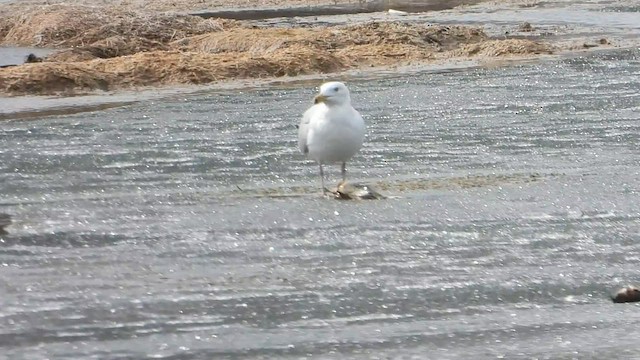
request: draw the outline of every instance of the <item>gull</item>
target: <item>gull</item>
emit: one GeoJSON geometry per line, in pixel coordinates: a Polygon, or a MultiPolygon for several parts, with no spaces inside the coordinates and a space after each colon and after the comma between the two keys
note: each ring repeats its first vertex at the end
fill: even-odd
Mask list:
{"type": "Polygon", "coordinates": [[[343,82],[328,82],[321,85],[319,94],[314,99],[314,104],[305,112],[298,128],[298,142],[300,151],[310,159],[315,160],[319,165],[323,195],[327,193],[324,184],[323,164],[341,163],[342,183],[346,182],[346,162],[352,158],[361,148],[364,140],[365,132],[365,125],[362,117],[359,112],[352,107],[349,90],[343,82]]]}

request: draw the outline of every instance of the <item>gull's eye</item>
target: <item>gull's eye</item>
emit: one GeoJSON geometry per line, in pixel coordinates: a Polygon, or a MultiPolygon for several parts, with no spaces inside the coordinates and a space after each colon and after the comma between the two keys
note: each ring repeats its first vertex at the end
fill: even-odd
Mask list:
{"type": "Polygon", "coordinates": [[[334,92],[338,92],[339,91],[339,87],[335,87],[332,89],[334,92]]]}

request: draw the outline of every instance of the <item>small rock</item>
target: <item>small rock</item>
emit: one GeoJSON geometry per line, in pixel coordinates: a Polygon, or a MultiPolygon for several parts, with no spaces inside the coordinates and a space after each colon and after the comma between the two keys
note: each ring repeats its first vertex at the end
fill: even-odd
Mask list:
{"type": "Polygon", "coordinates": [[[621,289],[613,295],[611,298],[614,303],[619,303],[636,302],[640,301],[640,289],[633,286],[628,286],[621,289]]]}
{"type": "Polygon", "coordinates": [[[518,31],[523,32],[532,32],[534,29],[532,25],[528,22],[523,22],[525,23],[520,24],[518,28],[518,31]]]}
{"type": "Polygon", "coordinates": [[[32,54],[27,55],[25,59],[25,63],[33,63],[42,62],[43,60],[42,58],[35,55],[36,54],[30,53],[32,54]]]}
{"type": "Polygon", "coordinates": [[[5,229],[4,228],[12,223],[10,214],[0,213],[0,235],[5,234],[7,233],[5,229]]]}

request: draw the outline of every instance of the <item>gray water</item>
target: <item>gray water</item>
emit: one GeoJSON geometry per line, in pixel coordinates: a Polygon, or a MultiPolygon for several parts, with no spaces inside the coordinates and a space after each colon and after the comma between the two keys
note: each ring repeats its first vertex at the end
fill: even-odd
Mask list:
{"type": "MultiPolygon", "coordinates": [[[[210,359],[311,358],[340,359],[630,358],[637,357],[640,313],[636,304],[612,304],[608,294],[620,286],[640,281],[640,208],[638,146],[640,130],[640,52],[637,48],[500,68],[474,68],[449,72],[428,72],[349,81],[355,106],[363,113],[369,129],[365,147],[348,166],[351,180],[388,185],[389,200],[341,201],[321,197],[316,166],[297,153],[295,125],[314,93],[313,84],[302,83],[233,91],[214,91],[140,102],[106,110],[25,121],[0,121],[0,211],[13,214],[15,221],[0,248],[0,357],[11,359],[210,359]]],[[[326,171],[330,183],[336,184],[340,170],[335,166],[326,171]]]]}
{"type": "MultiPolygon", "coordinates": [[[[50,49],[41,48],[25,47],[8,47],[0,46],[0,66],[12,65],[16,65],[23,64],[26,58],[29,54],[33,54],[40,57],[47,56],[54,50],[50,49]]],[[[0,4],[3,2],[0,0],[0,4]]]]}

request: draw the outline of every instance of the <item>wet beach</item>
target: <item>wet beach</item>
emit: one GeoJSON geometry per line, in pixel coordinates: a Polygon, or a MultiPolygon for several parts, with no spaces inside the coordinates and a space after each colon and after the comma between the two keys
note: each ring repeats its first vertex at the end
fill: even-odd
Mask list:
{"type": "MultiPolygon", "coordinates": [[[[349,165],[349,179],[374,185],[387,199],[348,201],[321,198],[316,166],[298,154],[295,127],[324,76],[223,87],[209,86],[167,90],[166,94],[119,93],[70,98],[2,98],[1,103],[16,103],[0,123],[0,212],[13,215],[8,235],[0,235],[0,351],[7,359],[460,359],[633,358],[638,351],[637,304],[613,304],[610,293],[640,280],[640,212],[638,146],[640,127],[640,49],[629,45],[513,62],[341,74],[368,126],[365,146],[349,165]],[[114,107],[73,109],[74,100],[84,106],[112,102],[114,107]],[[66,108],[54,114],[33,112],[66,108]]],[[[596,31],[587,19],[575,28],[590,28],[589,39],[631,36],[637,28],[621,21],[617,29],[596,31]]],[[[522,21],[520,17],[507,25],[497,21],[485,27],[497,33],[522,21]]],[[[328,185],[339,181],[339,166],[326,167],[328,185]]],[[[549,30],[562,20],[548,18],[531,24],[549,30]]],[[[628,5],[620,19],[640,8],[628,5]]]]}

